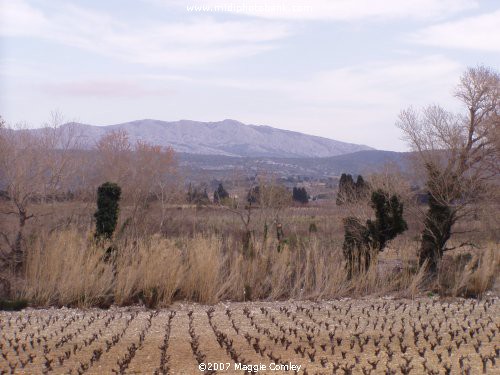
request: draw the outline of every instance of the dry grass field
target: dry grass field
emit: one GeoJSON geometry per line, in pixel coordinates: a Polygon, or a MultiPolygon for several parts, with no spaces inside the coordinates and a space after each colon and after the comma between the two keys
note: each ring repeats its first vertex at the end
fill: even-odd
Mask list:
{"type": "MultiPolygon", "coordinates": [[[[175,304],[165,310],[147,310],[136,307],[99,310],[55,309],[0,313],[0,373],[35,374],[150,374],[245,373],[245,366],[266,365],[259,373],[341,374],[463,374],[500,373],[500,305],[497,297],[480,301],[458,299],[447,301],[429,298],[413,300],[373,298],[368,299],[344,299],[325,302],[260,302],[220,303],[212,307],[195,304],[175,304]],[[295,365],[289,373],[274,366],[295,365]],[[201,372],[198,364],[205,364],[208,368],[201,372]],[[210,364],[217,369],[211,372],[210,364]]],[[[247,374],[256,368],[247,368],[247,374]]]]}

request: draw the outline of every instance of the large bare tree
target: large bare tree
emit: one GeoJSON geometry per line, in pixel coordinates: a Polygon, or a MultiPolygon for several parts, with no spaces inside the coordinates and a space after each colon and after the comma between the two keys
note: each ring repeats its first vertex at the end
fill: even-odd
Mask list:
{"type": "Polygon", "coordinates": [[[499,110],[500,76],[498,72],[488,67],[479,66],[473,68],[469,68],[464,72],[456,89],[455,96],[463,105],[464,111],[458,114],[452,113],[436,105],[429,106],[419,112],[412,108],[404,110],[400,113],[397,126],[403,130],[405,137],[415,154],[426,175],[426,186],[429,196],[429,208],[426,213],[419,258],[421,266],[427,261],[431,274],[437,273],[439,262],[447,248],[446,244],[453,233],[453,226],[460,220],[470,216],[474,208],[474,204],[486,196],[489,187],[499,175],[500,168],[499,127],[499,110]]]}
{"type": "Polygon", "coordinates": [[[126,131],[119,130],[106,133],[96,144],[97,158],[97,170],[95,186],[107,181],[118,183],[123,192],[123,201],[131,207],[131,223],[135,226],[140,218],[140,214],[148,205],[149,200],[153,198],[157,199],[161,206],[160,230],[164,227],[167,204],[171,200],[176,189],[177,174],[177,164],[173,149],[150,144],[143,141],[138,141],[132,144],[126,131]]]}
{"type": "Polygon", "coordinates": [[[0,180],[3,186],[3,197],[0,209],[0,217],[5,224],[7,216],[15,216],[17,223],[17,229],[11,230],[0,227],[0,240],[4,243],[0,248],[0,265],[10,265],[14,271],[19,270],[23,263],[24,255],[24,230],[27,222],[37,215],[33,209],[35,204],[54,200],[59,198],[69,190],[71,181],[71,173],[74,169],[75,162],[74,151],[78,146],[78,137],[71,127],[61,127],[61,116],[53,113],[52,120],[41,129],[35,130],[23,128],[12,128],[4,126],[0,130],[0,180]]]}

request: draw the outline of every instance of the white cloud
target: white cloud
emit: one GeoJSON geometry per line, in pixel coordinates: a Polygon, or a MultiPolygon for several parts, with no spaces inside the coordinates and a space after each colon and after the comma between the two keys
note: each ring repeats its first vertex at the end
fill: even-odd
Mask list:
{"type": "Polygon", "coordinates": [[[422,44],[440,47],[478,50],[494,52],[500,52],[500,9],[489,14],[485,14],[464,18],[456,21],[452,21],[431,26],[417,32],[410,37],[412,41],[422,44]]]}
{"type": "Polygon", "coordinates": [[[24,36],[29,35],[47,26],[47,21],[42,12],[31,7],[30,5],[23,1],[14,1],[2,0],[0,3],[0,35],[5,36],[24,36]]]}
{"type": "Polygon", "coordinates": [[[321,71],[303,79],[247,79],[219,76],[196,78],[190,76],[151,74],[143,75],[144,79],[148,79],[154,81],[177,82],[223,87],[234,89],[267,92],[282,95],[297,102],[318,107],[336,107],[355,108],[359,111],[377,106],[426,103],[450,98],[453,86],[457,81],[463,66],[455,61],[439,55],[421,57],[409,56],[404,59],[380,61],[354,65],[336,69],[321,71]]]}
{"type": "Polygon", "coordinates": [[[17,79],[27,77],[38,77],[40,73],[40,65],[32,61],[24,61],[19,59],[11,58],[0,58],[0,78],[6,78],[8,77],[17,79]]]}
{"type": "Polygon", "coordinates": [[[301,96],[304,91],[309,99],[316,103],[357,108],[369,108],[374,106],[400,104],[405,101],[438,100],[449,96],[450,83],[456,81],[462,67],[450,59],[440,56],[428,56],[424,57],[393,61],[384,61],[357,65],[316,74],[309,82],[303,83],[301,89],[297,88],[293,91],[301,96]]]}
{"type": "Polygon", "coordinates": [[[449,58],[439,55],[422,57],[406,56],[402,59],[377,61],[317,72],[303,79],[292,78],[286,79],[249,79],[220,76],[197,78],[187,76],[155,75],[146,75],[144,78],[174,86],[178,84],[184,88],[204,92],[208,90],[218,94],[211,97],[207,97],[203,107],[197,107],[198,117],[217,119],[231,117],[247,122],[274,126],[357,143],[362,143],[385,149],[405,149],[404,143],[399,141],[401,134],[394,124],[400,111],[411,105],[418,107],[436,103],[452,110],[458,109],[458,102],[452,96],[454,88],[463,69],[463,65],[449,58]],[[226,101],[221,105],[220,95],[226,96],[226,101]],[[247,97],[256,98],[250,105],[247,97]],[[229,99],[231,105],[226,104],[229,99]]]}
{"type": "Polygon", "coordinates": [[[285,24],[260,20],[250,20],[217,22],[207,15],[200,15],[185,22],[176,22],[157,24],[126,23],[105,14],[62,3],[42,11],[31,6],[26,1],[18,0],[0,2],[0,11],[1,17],[0,36],[25,36],[44,39],[130,62],[148,65],[177,66],[204,64],[235,58],[252,56],[275,47],[274,43],[288,36],[290,32],[285,24]]]}
{"type": "Polygon", "coordinates": [[[369,19],[418,18],[439,18],[446,15],[478,7],[478,0],[336,0],[293,0],[289,1],[255,0],[195,0],[191,1],[177,0],[146,0],[146,1],[169,6],[173,4],[189,13],[210,13],[214,14],[224,12],[266,18],[287,19],[324,20],[344,20],[342,21],[369,19]]]}
{"type": "MultiPolygon", "coordinates": [[[[88,8],[74,6],[65,1],[0,0],[0,37],[26,37],[37,40],[45,40],[116,59],[112,64],[94,64],[100,60],[85,56],[90,65],[77,67],[55,55],[37,59],[40,50],[17,54],[28,43],[20,38],[9,44],[18,46],[0,59],[0,103],[6,114],[18,112],[18,116],[37,116],[56,105],[72,113],[91,113],[100,123],[144,117],[218,119],[231,117],[248,122],[259,123],[388,148],[400,135],[394,124],[398,111],[411,104],[418,106],[434,102],[453,108],[452,90],[463,68],[462,64],[441,55],[422,57],[423,48],[393,35],[401,30],[401,21],[387,26],[395,26],[380,31],[390,41],[382,43],[368,34],[345,41],[346,49],[328,57],[317,49],[336,47],[321,45],[316,38],[335,34],[335,22],[352,21],[364,25],[374,20],[409,20],[408,27],[420,24],[433,25],[412,35],[413,42],[442,47],[474,48],[478,51],[498,51],[500,47],[491,40],[499,34],[499,12],[448,22],[450,15],[476,7],[480,2],[472,0],[293,0],[277,0],[273,3],[307,5],[311,7],[310,15],[255,14],[259,17],[187,12],[186,4],[207,3],[208,0],[142,0],[165,4],[166,8],[151,8],[160,14],[165,13],[174,21],[162,22],[144,18],[149,13],[137,11],[137,17],[125,18],[116,14],[99,12],[88,8]],[[295,47],[260,62],[263,66],[251,66],[250,70],[237,69],[248,65],[236,66],[224,73],[213,63],[255,55],[277,47],[296,30],[305,32],[304,37],[286,41],[295,47]],[[329,20],[318,23],[319,29],[293,19],[329,20]],[[306,54],[292,58],[289,52],[301,48],[309,43],[306,54]],[[272,75],[284,64],[290,71],[272,75]],[[34,103],[28,115],[24,109],[27,102],[34,103]],[[211,64],[201,69],[189,69],[189,66],[211,64]],[[351,65],[358,53],[362,63],[351,65]],[[119,62],[136,63],[144,66],[128,66],[119,62]],[[106,121],[97,119],[108,116],[106,121]]],[[[478,52],[475,56],[453,55],[464,63],[470,57],[497,56],[478,52]]],[[[213,0],[212,3],[238,3],[238,0],[213,0]]],[[[248,0],[247,3],[261,4],[262,0],[248,0]]],[[[50,54],[58,50],[49,47],[50,54]]]]}
{"type": "Polygon", "coordinates": [[[52,94],[66,96],[97,97],[129,97],[133,98],[150,96],[159,97],[173,94],[173,90],[169,89],[152,87],[142,83],[128,79],[94,79],[92,80],[86,80],[44,83],[39,85],[39,89],[46,94],[52,94]]]}

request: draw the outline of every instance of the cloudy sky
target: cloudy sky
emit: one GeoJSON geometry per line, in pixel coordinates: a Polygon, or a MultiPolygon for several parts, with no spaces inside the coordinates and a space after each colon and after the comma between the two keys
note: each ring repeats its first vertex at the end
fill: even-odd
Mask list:
{"type": "Polygon", "coordinates": [[[192,0],[88,0],[74,1],[52,0],[0,0],[0,115],[10,123],[26,122],[33,127],[41,126],[50,116],[51,111],[59,111],[69,120],[98,125],[106,125],[146,118],[170,121],[184,119],[215,121],[229,118],[252,124],[262,124],[390,150],[405,150],[400,132],[394,125],[399,111],[410,105],[418,106],[435,103],[458,108],[451,94],[460,74],[469,65],[483,64],[500,69],[500,2],[496,0],[248,0],[192,0]]]}

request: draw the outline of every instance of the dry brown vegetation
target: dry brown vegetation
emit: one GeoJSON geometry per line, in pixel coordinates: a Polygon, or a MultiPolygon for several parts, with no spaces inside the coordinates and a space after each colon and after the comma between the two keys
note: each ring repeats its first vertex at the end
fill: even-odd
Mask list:
{"type": "MultiPolygon", "coordinates": [[[[434,285],[425,285],[424,268],[418,266],[417,258],[422,221],[408,182],[402,174],[390,169],[367,177],[372,188],[397,193],[404,202],[409,231],[392,241],[384,252],[373,258],[373,267],[352,280],[348,280],[342,253],[343,229],[342,218],[356,215],[362,222],[373,214],[366,199],[337,207],[333,202],[293,206],[287,193],[270,175],[258,179],[261,189],[260,205],[249,207],[245,200],[248,187],[238,181],[234,184],[240,199],[230,199],[227,205],[196,206],[183,204],[185,196],[179,186],[179,174],[172,152],[144,144],[130,145],[124,133],[111,133],[99,142],[94,153],[76,154],[69,152],[45,159],[43,150],[51,154],[44,145],[35,153],[14,153],[19,163],[4,164],[3,176],[8,182],[6,196],[0,200],[0,245],[2,266],[1,293],[15,299],[27,299],[33,306],[76,306],[81,307],[140,304],[164,307],[179,299],[211,304],[223,300],[243,301],[248,300],[311,299],[390,294],[413,297],[425,289],[453,296],[481,296],[493,286],[499,270],[497,204],[484,205],[475,220],[465,223],[463,234],[456,234],[452,241],[473,243],[478,248],[462,247],[454,252],[468,252],[467,265],[452,260],[445,263],[447,277],[434,285]],[[111,241],[98,244],[94,239],[95,187],[108,179],[120,181],[124,191],[116,233],[111,241]],[[105,254],[110,246],[116,249],[116,256],[110,263],[105,254]],[[76,179],[81,182],[73,195],[66,194],[76,179]],[[29,183],[40,174],[44,176],[40,183],[29,183]],[[58,171],[55,180],[48,177],[58,171]],[[283,233],[278,237],[278,224],[283,233]]],[[[21,131],[19,139],[10,133],[11,146],[18,142],[29,151],[29,144],[39,145],[37,137],[21,131]]],[[[43,136],[60,136],[60,131],[47,129],[43,136]]],[[[8,163],[12,154],[2,161],[8,163]]]]}
{"type": "MultiPolygon", "coordinates": [[[[175,305],[167,310],[145,310],[137,308],[101,310],[30,310],[12,313],[6,312],[0,313],[0,372],[6,373],[32,374],[36,373],[103,374],[147,374],[244,373],[235,369],[236,362],[245,365],[271,364],[300,366],[300,374],[469,374],[498,373],[500,356],[500,307],[498,299],[474,300],[439,301],[435,299],[395,300],[381,298],[365,300],[344,299],[324,302],[222,303],[212,307],[196,305],[175,305]],[[223,364],[225,371],[199,371],[198,364],[223,364]]],[[[284,373],[284,371],[259,371],[259,373],[284,373]]]]}
{"type": "Polygon", "coordinates": [[[172,206],[166,212],[166,224],[160,233],[156,224],[162,215],[162,209],[158,203],[152,204],[138,226],[130,233],[126,223],[132,208],[123,207],[116,237],[112,242],[118,250],[115,263],[106,262],[104,254],[107,245],[97,245],[93,238],[92,207],[74,203],[61,203],[64,213],[75,212],[69,225],[63,217],[44,217],[43,224],[36,217],[25,230],[33,235],[27,245],[25,269],[17,278],[12,277],[12,292],[18,298],[25,298],[36,306],[75,306],[82,307],[141,304],[153,307],[164,307],[177,300],[187,300],[205,303],[214,303],[225,300],[242,301],[246,300],[321,299],[351,296],[382,295],[391,294],[403,297],[414,297],[429,289],[443,295],[460,296],[481,296],[492,287],[499,269],[498,243],[493,232],[482,230],[479,222],[476,229],[483,238],[476,241],[481,248],[462,248],[449,253],[442,265],[447,269],[436,285],[425,285],[423,269],[418,267],[417,259],[419,222],[409,220],[411,231],[391,242],[390,247],[373,260],[376,266],[352,280],[348,280],[342,253],[342,217],[353,210],[347,207],[307,207],[285,208],[280,211],[280,217],[284,230],[286,241],[279,252],[275,226],[271,219],[276,211],[263,212],[256,210],[251,213],[252,255],[243,252],[242,237],[246,230],[237,214],[220,207],[200,208],[184,206],[172,206]],[[454,260],[463,251],[468,255],[461,263],[454,260]],[[264,237],[264,223],[269,223],[268,236],[264,237]],[[316,225],[317,232],[308,232],[312,222],[316,225]]]}
{"type": "Polygon", "coordinates": [[[469,220],[475,215],[478,201],[490,201],[498,197],[500,168],[500,151],[498,140],[498,129],[500,125],[500,73],[494,69],[483,66],[477,66],[466,70],[462,75],[454,95],[462,105],[462,112],[453,113],[437,105],[426,106],[420,113],[411,107],[401,112],[397,124],[403,131],[410,147],[414,150],[417,166],[426,173],[426,186],[429,196],[429,208],[425,213],[425,228],[422,233],[422,239],[419,258],[420,265],[427,261],[430,273],[437,274],[440,261],[444,253],[449,250],[447,243],[453,233],[457,222],[469,220]]]}
{"type": "MultiPolygon", "coordinates": [[[[458,193],[442,203],[432,219],[457,209],[468,214],[452,216],[438,254],[431,259],[438,277],[429,277],[429,265],[421,246],[432,225],[427,207],[417,203],[410,176],[390,167],[379,173],[366,176],[367,190],[336,205],[334,200],[302,204],[291,202],[291,193],[272,176],[261,173],[251,184],[241,176],[231,181],[230,196],[215,205],[203,193],[201,200],[186,198],[186,185],[172,150],[139,142],[131,145],[125,132],[110,132],[89,150],[81,148],[81,140],[71,127],[59,127],[57,116],[50,126],[38,132],[0,128],[0,308],[25,301],[32,307],[51,309],[0,313],[0,373],[111,373],[198,374],[198,363],[230,363],[229,370],[204,372],[242,372],[233,368],[236,362],[246,365],[294,363],[303,374],[456,374],[498,373],[500,316],[498,300],[500,265],[500,201],[497,176],[491,176],[473,199],[461,200],[458,193]],[[379,188],[402,203],[409,230],[389,241],[383,252],[365,247],[367,262],[354,274],[349,274],[343,254],[344,219],[349,216],[363,223],[375,217],[369,194],[379,188]],[[117,182],[122,193],[116,231],[108,237],[95,237],[96,187],[107,181],[117,182]],[[250,204],[246,193],[259,185],[258,199],[250,204]]],[[[498,168],[497,150],[488,135],[488,162],[498,168]]],[[[444,156],[438,148],[431,156],[444,156]]],[[[470,175],[464,172],[470,188],[470,175]]]]}
{"type": "MultiPolygon", "coordinates": [[[[331,201],[317,204],[294,205],[289,191],[272,176],[261,174],[251,183],[245,178],[234,178],[230,197],[216,205],[207,201],[211,191],[187,201],[198,205],[186,205],[186,185],[172,150],[141,142],[131,143],[124,131],[110,131],[93,145],[86,144],[73,125],[59,126],[62,120],[56,114],[44,129],[33,131],[0,127],[0,298],[26,299],[34,306],[74,306],[81,307],[144,304],[150,307],[167,306],[178,299],[212,304],[227,299],[237,301],[254,300],[313,299],[390,294],[413,297],[426,290],[450,296],[482,297],[487,290],[494,288],[500,268],[498,252],[500,199],[497,179],[498,153],[495,130],[498,120],[498,73],[480,66],[464,73],[457,95],[469,108],[468,116],[455,116],[438,107],[429,107],[421,118],[412,110],[402,112],[401,125],[426,163],[433,163],[451,172],[434,179],[428,175],[426,185],[432,199],[431,209],[417,203],[411,188],[413,177],[390,168],[380,173],[365,176],[367,184],[362,193],[338,206],[331,201]],[[374,214],[369,195],[378,189],[395,198],[409,229],[391,241],[381,254],[371,248],[376,241],[366,240],[363,252],[365,261],[354,279],[346,271],[343,249],[345,218],[354,218],[358,223],[373,222],[374,214]],[[95,238],[96,188],[105,182],[117,183],[122,192],[117,230],[104,241],[95,238]],[[432,190],[442,181],[451,193],[439,201],[432,190]],[[249,204],[247,191],[259,187],[258,199],[249,204]],[[425,271],[429,269],[439,277],[431,279],[425,271]]],[[[390,231],[385,225],[383,238],[390,231]]]]}

